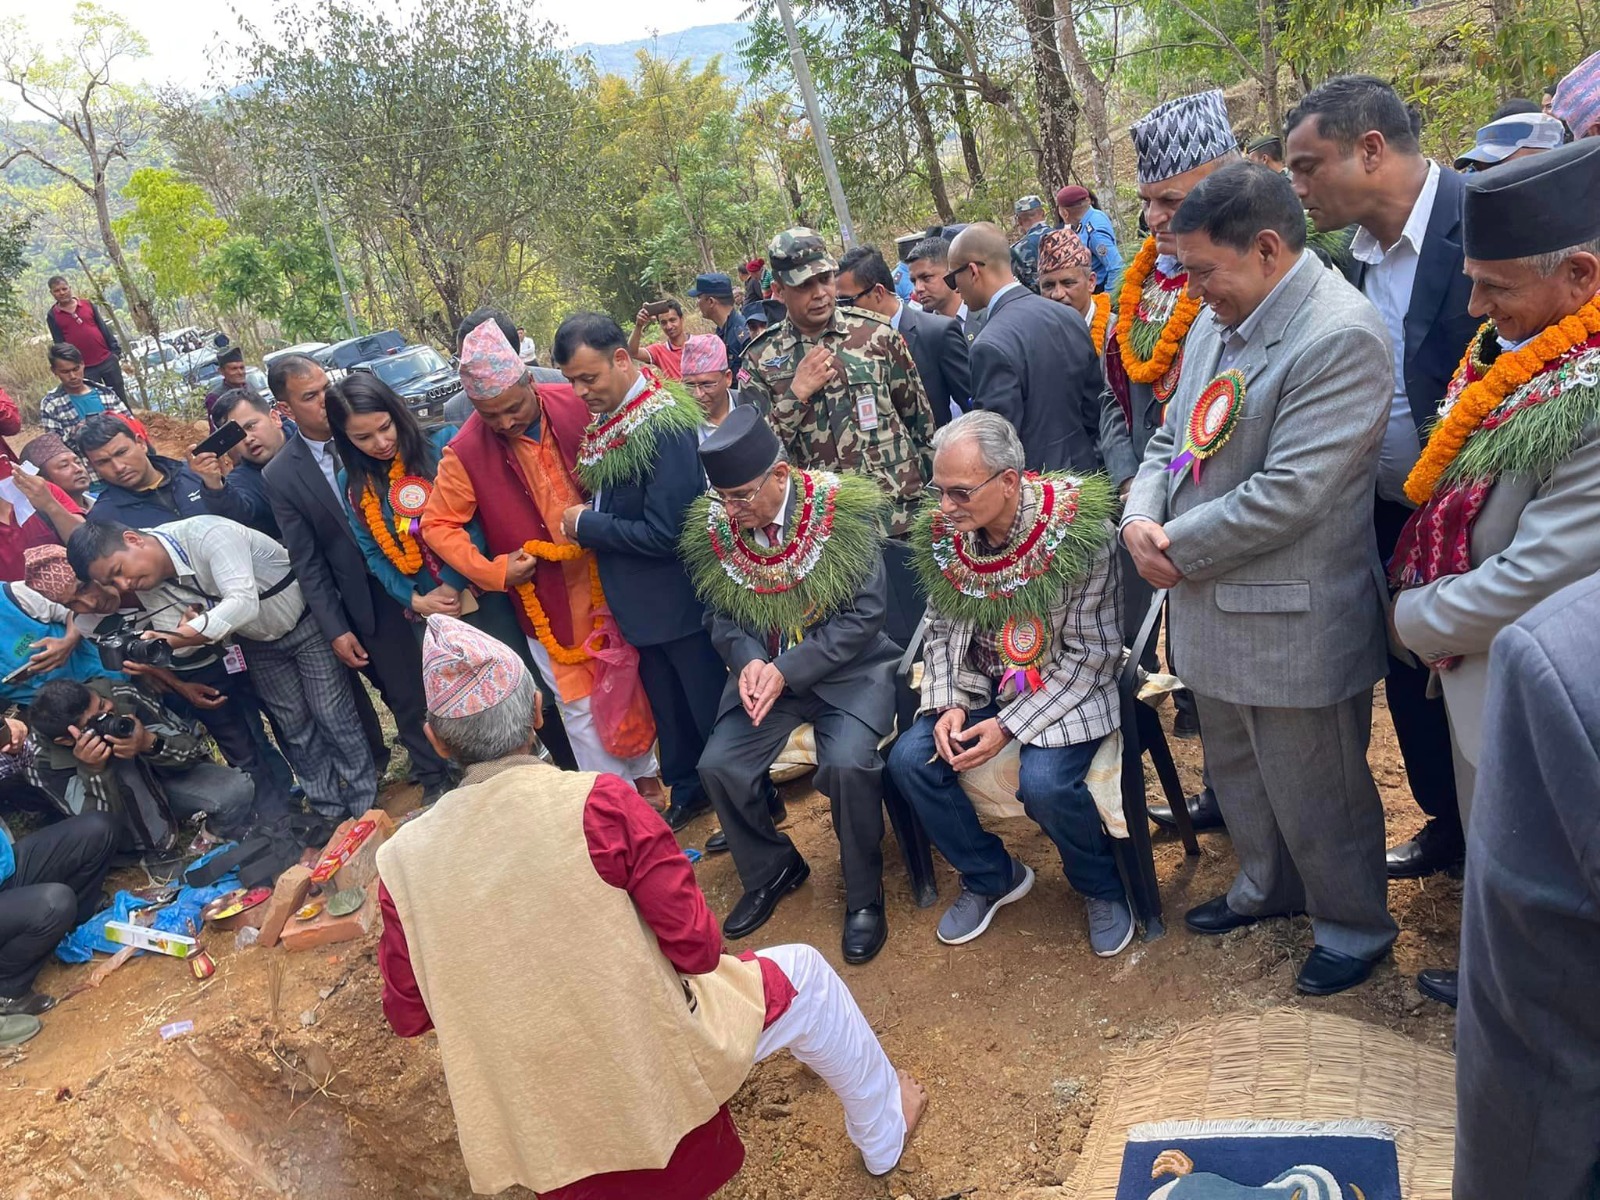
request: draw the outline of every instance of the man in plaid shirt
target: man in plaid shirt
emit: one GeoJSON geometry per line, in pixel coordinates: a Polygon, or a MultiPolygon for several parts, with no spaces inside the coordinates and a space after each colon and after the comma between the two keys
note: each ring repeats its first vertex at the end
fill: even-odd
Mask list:
{"type": "Polygon", "coordinates": [[[999,414],[975,411],[958,418],[936,434],[932,487],[940,514],[929,514],[913,535],[917,566],[931,597],[918,722],[895,743],[886,767],[901,793],[912,802],[933,843],[962,876],[963,891],[939,921],[939,940],[960,945],[983,934],[998,908],[1025,896],[1035,875],[981,825],[958,777],[990,761],[1012,740],[1020,741],[1019,794],[1026,810],[1060,850],[1065,876],[1086,901],[1091,948],[1102,957],[1116,955],[1132,940],[1133,920],[1105,831],[1084,779],[1101,741],[1119,726],[1117,675],[1123,644],[1117,565],[1109,519],[1115,501],[1103,477],[1023,476],[1024,451],[1015,429],[999,414]]]}

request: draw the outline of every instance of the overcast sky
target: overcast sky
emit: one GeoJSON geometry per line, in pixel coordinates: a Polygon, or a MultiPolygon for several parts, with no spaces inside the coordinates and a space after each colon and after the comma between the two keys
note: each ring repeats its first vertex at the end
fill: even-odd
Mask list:
{"type": "MultiPolygon", "coordinates": [[[[136,69],[138,77],[151,84],[173,83],[204,91],[215,82],[210,66],[228,34],[236,25],[235,12],[260,27],[269,28],[279,0],[99,0],[102,6],[126,16],[147,37],[151,53],[136,69]]],[[[680,31],[687,28],[736,20],[747,0],[691,0],[687,3],[662,4],[659,0],[609,0],[605,3],[556,3],[552,0],[531,0],[531,10],[565,27],[570,45],[587,42],[607,44],[680,31]]],[[[0,0],[0,21],[21,18],[31,39],[51,46],[70,29],[72,3],[42,3],[38,0],[0,0]]],[[[404,8],[409,0],[386,0],[404,8]]]]}

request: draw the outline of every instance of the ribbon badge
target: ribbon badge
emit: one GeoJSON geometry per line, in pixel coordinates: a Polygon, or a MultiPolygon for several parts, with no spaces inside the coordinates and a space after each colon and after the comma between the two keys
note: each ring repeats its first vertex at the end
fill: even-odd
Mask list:
{"type": "Polygon", "coordinates": [[[391,487],[389,496],[391,507],[397,517],[409,520],[420,518],[431,495],[432,487],[428,481],[416,476],[406,476],[395,481],[391,487]]]}
{"type": "Polygon", "coordinates": [[[1167,467],[1168,471],[1179,472],[1192,465],[1194,482],[1199,483],[1202,463],[1217,453],[1232,435],[1243,407],[1246,380],[1241,370],[1231,368],[1212,380],[1198,398],[1190,416],[1184,449],[1167,467]]]}
{"type": "Polygon", "coordinates": [[[1018,696],[1037,691],[1043,686],[1041,676],[1035,665],[1044,656],[1048,643],[1044,624],[1038,617],[1031,615],[1010,617],[1000,632],[999,649],[1006,668],[1000,681],[999,692],[1004,693],[1011,687],[1018,696]]]}

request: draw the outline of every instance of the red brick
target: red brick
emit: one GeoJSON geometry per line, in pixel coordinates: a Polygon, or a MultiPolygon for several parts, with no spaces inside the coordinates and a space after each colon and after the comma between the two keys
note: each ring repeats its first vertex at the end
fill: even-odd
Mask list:
{"type": "Polygon", "coordinates": [[[276,881],[272,898],[259,908],[265,914],[259,927],[258,945],[269,947],[276,945],[293,914],[305,901],[311,886],[311,869],[297,863],[283,872],[276,881]]]}
{"type": "Polygon", "coordinates": [[[310,922],[292,922],[282,932],[280,943],[285,949],[292,951],[307,950],[356,939],[366,935],[379,921],[378,885],[375,880],[368,888],[365,902],[356,912],[342,917],[331,916],[326,909],[310,922]]]}
{"type": "Polygon", "coordinates": [[[377,876],[376,857],[379,847],[395,833],[395,826],[391,817],[383,810],[374,808],[364,813],[358,820],[372,820],[376,826],[350,861],[336,873],[331,882],[331,892],[354,888],[366,888],[377,876]]]}

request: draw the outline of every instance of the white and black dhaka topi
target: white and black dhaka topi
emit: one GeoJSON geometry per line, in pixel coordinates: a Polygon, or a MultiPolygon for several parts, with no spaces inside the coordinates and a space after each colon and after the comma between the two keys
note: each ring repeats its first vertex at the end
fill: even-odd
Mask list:
{"type": "Polygon", "coordinates": [[[1129,131],[1137,153],[1137,177],[1140,184],[1154,183],[1177,176],[1239,149],[1228,119],[1223,91],[1214,90],[1176,98],[1157,106],[1132,126],[1129,131]]]}

